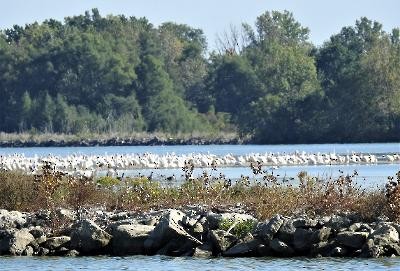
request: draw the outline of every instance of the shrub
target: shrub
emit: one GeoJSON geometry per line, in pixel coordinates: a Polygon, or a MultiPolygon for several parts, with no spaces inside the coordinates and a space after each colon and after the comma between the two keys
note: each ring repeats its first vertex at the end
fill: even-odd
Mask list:
{"type": "Polygon", "coordinates": [[[236,221],[229,219],[224,219],[220,221],[219,225],[219,229],[227,231],[230,230],[230,232],[234,235],[239,238],[246,236],[248,234],[253,232],[257,224],[257,222],[253,220],[237,221],[236,221]]]}

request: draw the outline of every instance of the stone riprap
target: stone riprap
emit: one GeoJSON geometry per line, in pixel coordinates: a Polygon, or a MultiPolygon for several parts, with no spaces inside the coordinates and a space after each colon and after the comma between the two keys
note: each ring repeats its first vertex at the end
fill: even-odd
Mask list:
{"type": "Polygon", "coordinates": [[[282,257],[304,256],[309,257],[383,257],[400,256],[399,224],[383,220],[366,223],[360,220],[357,216],[348,214],[314,217],[303,215],[288,217],[277,215],[266,221],[258,221],[252,216],[237,209],[233,212],[217,213],[204,206],[187,206],[179,210],[169,209],[145,213],[123,212],[108,212],[100,210],[86,210],[78,216],[71,210],[56,209],[50,216],[48,212],[24,213],[14,211],[0,210],[0,255],[27,256],[59,256],[114,255],[120,256],[131,255],[160,255],[206,257],[218,256],[229,257],[261,257],[265,256],[282,257]],[[240,231],[234,229],[242,223],[253,226],[240,231]],[[49,217],[59,216],[57,225],[49,217]],[[222,225],[227,223],[231,225],[228,229],[222,225]]]}

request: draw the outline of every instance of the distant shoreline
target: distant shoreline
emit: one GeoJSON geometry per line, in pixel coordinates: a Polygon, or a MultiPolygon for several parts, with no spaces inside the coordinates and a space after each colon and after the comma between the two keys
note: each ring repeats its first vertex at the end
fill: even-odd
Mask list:
{"type": "Polygon", "coordinates": [[[0,136],[0,147],[83,147],[106,146],[138,146],[189,145],[212,145],[216,144],[220,145],[235,144],[247,144],[251,143],[251,139],[242,139],[233,134],[214,136],[205,135],[193,136],[185,135],[175,136],[152,134],[143,134],[132,136],[127,135],[121,136],[90,135],[88,136],[67,135],[51,134],[32,135],[22,134],[8,134],[2,133],[0,136]]]}
{"type": "Polygon", "coordinates": [[[241,138],[238,134],[234,133],[204,134],[183,134],[173,135],[161,133],[114,134],[91,134],[85,135],[59,134],[45,133],[39,134],[17,133],[8,133],[0,132],[0,148],[4,148],[11,147],[15,148],[34,147],[85,147],[108,146],[171,146],[194,145],[238,145],[261,144],[269,144],[273,145],[278,144],[341,144],[364,143],[397,143],[392,141],[359,142],[355,141],[341,142],[320,141],[312,142],[265,142],[263,143],[256,141],[250,137],[241,138]]]}

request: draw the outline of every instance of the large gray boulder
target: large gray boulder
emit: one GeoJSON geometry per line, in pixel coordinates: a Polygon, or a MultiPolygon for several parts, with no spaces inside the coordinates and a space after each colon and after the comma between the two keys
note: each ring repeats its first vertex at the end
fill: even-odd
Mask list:
{"type": "Polygon", "coordinates": [[[317,230],[312,228],[307,229],[303,228],[297,228],[294,235],[293,246],[294,248],[299,254],[304,255],[309,254],[309,252],[313,246],[315,244],[327,241],[331,234],[331,229],[327,227],[323,227],[323,228],[317,230]]]}
{"type": "Polygon", "coordinates": [[[332,232],[332,229],[328,227],[322,227],[322,228],[315,231],[314,232],[312,238],[312,242],[315,243],[323,242],[327,241],[330,237],[332,232]]]}
{"type": "Polygon", "coordinates": [[[293,226],[297,228],[313,228],[317,226],[318,225],[318,221],[307,217],[301,217],[293,219],[293,226]]]}
{"type": "Polygon", "coordinates": [[[252,235],[248,234],[246,237],[240,240],[233,246],[223,253],[223,256],[232,257],[257,256],[258,256],[258,249],[262,243],[259,239],[254,239],[252,235]]]}
{"type": "Polygon", "coordinates": [[[44,231],[40,226],[35,226],[37,227],[30,228],[29,232],[33,235],[35,239],[35,243],[38,245],[42,244],[42,243],[46,242],[47,238],[47,237],[44,231]]]}
{"type": "Polygon", "coordinates": [[[336,231],[338,231],[342,229],[347,228],[352,224],[352,222],[350,218],[346,216],[333,215],[325,225],[326,226],[331,228],[336,231]]]}
{"type": "Polygon", "coordinates": [[[128,255],[145,254],[144,245],[145,240],[149,237],[151,232],[154,230],[155,226],[150,226],[138,224],[128,224],[124,225],[120,225],[116,227],[113,231],[112,246],[112,250],[113,254],[118,255],[128,255]]]}
{"type": "Polygon", "coordinates": [[[26,229],[19,230],[13,229],[9,230],[1,230],[0,233],[0,255],[21,255],[29,244],[34,241],[34,237],[29,233],[30,232],[26,229]]]}
{"type": "Polygon", "coordinates": [[[82,220],[73,226],[73,229],[71,233],[71,249],[75,249],[85,254],[89,254],[102,253],[104,248],[108,245],[112,237],[112,236],[103,230],[96,224],[90,220],[82,220]]]}
{"type": "Polygon", "coordinates": [[[203,243],[188,233],[182,225],[182,219],[186,216],[183,212],[176,210],[170,210],[168,214],[164,216],[156,226],[144,244],[145,249],[147,254],[152,254],[156,253],[161,254],[169,254],[173,251],[177,251],[181,252],[181,249],[188,249],[193,248],[202,244],[203,243]]]}
{"type": "Polygon", "coordinates": [[[370,234],[365,244],[362,248],[361,257],[371,257],[375,258],[383,256],[393,256],[391,255],[400,256],[399,235],[395,227],[394,227],[388,223],[381,223],[376,227],[375,231],[370,234]]]}
{"type": "Polygon", "coordinates": [[[277,216],[272,217],[269,221],[262,224],[258,227],[258,236],[263,240],[267,242],[273,239],[275,235],[276,235],[283,224],[285,220],[279,215],[275,215],[277,216]]]}
{"type": "Polygon", "coordinates": [[[9,211],[2,209],[0,209],[0,230],[5,229],[10,229],[15,228],[20,229],[25,226],[27,222],[26,215],[20,212],[16,211],[9,211]]]}
{"type": "Polygon", "coordinates": [[[386,238],[377,237],[373,239],[368,239],[362,249],[361,257],[374,258],[385,256],[400,256],[400,246],[396,243],[391,242],[386,238]]]}
{"type": "Polygon", "coordinates": [[[374,239],[378,237],[380,238],[387,239],[388,242],[398,243],[400,239],[399,238],[399,234],[395,227],[387,223],[383,223],[379,225],[378,225],[376,229],[372,233],[371,232],[370,239],[374,239]]]}
{"type": "Polygon", "coordinates": [[[337,239],[338,243],[347,247],[355,249],[360,249],[365,243],[368,237],[369,233],[367,232],[359,232],[343,231],[345,232],[340,232],[336,237],[336,241],[337,239]]]}
{"type": "Polygon", "coordinates": [[[293,223],[295,221],[292,219],[289,219],[285,220],[281,227],[280,227],[276,237],[280,240],[286,243],[291,244],[293,243],[294,239],[294,233],[296,232],[296,228],[293,223]]]}
{"type": "Polygon", "coordinates": [[[195,248],[192,256],[194,257],[203,258],[208,258],[212,256],[212,249],[207,247],[203,248],[203,246],[200,246],[195,248]]]}
{"type": "Polygon", "coordinates": [[[282,241],[276,238],[275,238],[271,240],[269,244],[270,248],[279,256],[284,257],[288,257],[293,256],[294,252],[294,251],[289,245],[282,241]]]}
{"type": "Polygon", "coordinates": [[[215,254],[220,254],[218,253],[224,252],[230,248],[237,242],[238,238],[235,236],[223,230],[211,230],[210,232],[210,236],[209,236],[212,243],[213,248],[215,252],[215,254]]]}
{"type": "Polygon", "coordinates": [[[334,248],[338,246],[337,245],[336,242],[332,240],[332,241],[327,242],[327,241],[317,243],[312,245],[312,247],[309,254],[312,256],[316,257],[325,256],[331,256],[331,253],[334,248]]]}
{"type": "Polygon", "coordinates": [[[47,238],[46,242],[44,243],[44,247],[49,249],[51,250],[55,250],[61,247],[68,247],[70,243],[71,238],[68,236],[60,236],[56,237],[53,237],[47,238]]]}
{"type": "Polygon", "coordinates": [[[367,223],[362,223],[358,222],[351,225],[348,229],[349,231],[358,232],[365,232],[372,233],[373,231],[373,230],[370,225],[366,224],[367,223]]]}
{"type": "Polygon", "coordinates": [[[293,246],[295,250],[301,252],[302,254],[307,253],[307,252],[311,247],[313,243],[313,241],[314,231],[310,229],[297,228],[295,233],[294,236],[293,246]]]}

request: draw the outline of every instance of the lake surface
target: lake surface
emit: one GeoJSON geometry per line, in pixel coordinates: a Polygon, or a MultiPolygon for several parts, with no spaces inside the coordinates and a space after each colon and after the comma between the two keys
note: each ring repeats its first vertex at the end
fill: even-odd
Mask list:
{"type": "MultiPolygon", "coordinates": [[[[263,169],[276,176],[278,180],[284,180],[296,183],[299,172],[304,171],[309,175],[319,179],[326,180],[330,178],[334,179],[340,176],[353,175],[355,171],[359,174],[352,179],[360,186],[366,188],[370,188],[374,187],[383,188],[389,176],[394,176],[400,169],[400,164],[379,164],[375,165],[326,165],[316,166],[312,165],[300,166],[282,166],[274,169],[266,167],[263,169]]],[[[249,167],[227,167],[223,168],[217,168],[217,170],[213,170],[210,168],[194,168],[193,177],[201,177],[204,171],[210,176],[218,177],[222,173],[225,177],[234,180],[240,179],[243,176],[248,176],[252,179],[261,179],[263,175],[254,175],[252,171],[249,167]]],[[[151,173],[154,180],[162,180],[169,176],[175,176],[178,184],[184,180],[183,170],[179,169],[138,169],[136,170],[131,170],[119,171],[120,174],[124,173],[127,176],[137,176],[142,175],[149,176],[151,173]]]]}
{"type": "Polygon", "coordinates": [[[106,270],[180,270],[202,271],[215,270],[219,271],[238,270],[346,270],[400,270],[400,257],[396,258],[366,259],[334,258],[319,258],[315,259],[303,258],[227,258],[207,258],[203,259],[195,258],[176,258],[161,256],[133,256],[131,257],[80,257],[76,258],[24,257],[0,257],[0,269],[4,271],[13,270],[40,270],[47,271],[70,270],[93,270],[97,271],[106,270]]]}
{"type": "Polygon", "coordinates": [[[292,153],[296,151],[304,151],[308,153],[330,153],[345,154],[353,152],[374,154],[393,153],[400,153],[400,143],[364,143],[360,144],[304,144],[282,145],[188,145],[166,146],[121,146],[77,147],[35,147],[13,148],[0,148],[0,155],[5,154],[23,153],[26,156],[32,156],[36,155],[41,156],[52,154],[61,156],[65,156],[76,153],[91,155],[117,154],[136,153],[144,153],[148,152],[158,154],[162,154],[173,153],[177,154],[200,153],[210,153],[218,155],[224,155],[229,154],[238,155],[242,155],[250,153],[263,153],[267,152],[280,153],[292,153]]]}

